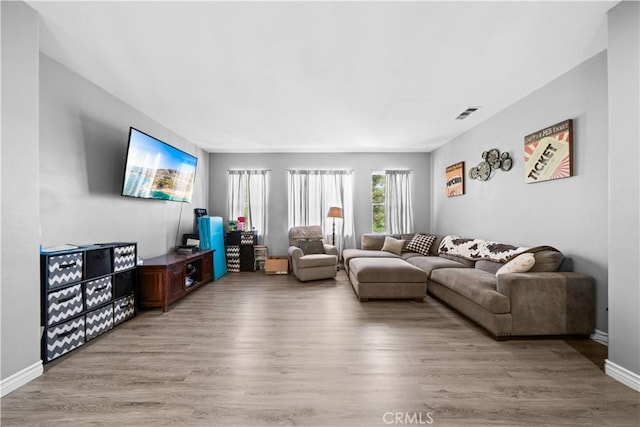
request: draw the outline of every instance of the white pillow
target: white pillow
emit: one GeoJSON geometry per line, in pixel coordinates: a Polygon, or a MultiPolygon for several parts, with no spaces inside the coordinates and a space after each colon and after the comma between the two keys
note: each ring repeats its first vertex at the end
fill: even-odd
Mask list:
{"type": "Polygon", "coordinates": [[[507,263],[499,269],[496,273],[496,275],[504,274],[509,273],[520,273],[529,271],[535,263],[535,258],[533,253],[525,253],[516,257],[507,263]]]}
{"type": "Polygon", "coordinates": [[[401,255],[405,242],[405,240],[401,240],[393,238],[389,236],[386,236],[382,250],[383,251],[389,252],[397,255],[401,255]]]}

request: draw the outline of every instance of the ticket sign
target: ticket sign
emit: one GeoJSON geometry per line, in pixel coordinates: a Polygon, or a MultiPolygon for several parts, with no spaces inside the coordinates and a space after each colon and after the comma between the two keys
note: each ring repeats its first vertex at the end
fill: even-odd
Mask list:
{"type": "Polygon", "coordinates": [[[524,142],[525,183],[533,183],[569,177],[573,175],[572,145],[573,141],[572,120],[570,119],[526,136],[524,142]]]}

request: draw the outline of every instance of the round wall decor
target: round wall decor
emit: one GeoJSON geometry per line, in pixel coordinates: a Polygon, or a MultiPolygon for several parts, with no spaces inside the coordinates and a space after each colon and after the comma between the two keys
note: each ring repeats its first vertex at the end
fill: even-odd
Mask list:
{"type": "Polygon", "coordinates": [[[508,152],[501,153],[496,148],[483,152],[481,156],[483,160],[476,167],[472,167],[469,172],[470,179],[476,179],[482,181],[487,181],[491,176],[494,170],[510,171],[513,165],[513,161],[508,152]]]}

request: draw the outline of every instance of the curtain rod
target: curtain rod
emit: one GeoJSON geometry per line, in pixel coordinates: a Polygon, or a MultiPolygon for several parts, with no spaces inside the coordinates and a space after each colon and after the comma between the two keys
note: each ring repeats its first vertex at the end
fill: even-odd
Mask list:
{"type": "Polygon", "coordinates": [[[271,171],[271,169],[227,169],[228,172],[256,172],[271,171]]]}
{"type": "Polygon", "coordinates": [[[405,172],[403,171],[411,172],[414,170],[410,169],[370,169],[370,171],[375,172],[389,172],[398,171],[405,172]]]}
{"type": "Polygon", "coordinates": [[[320,172],[330,171],[347,172],[354,172],[354,169],[310,169],[298,168],[295,168],[291,169],[286,169],[286,170],[291,172],[291,171],[320,172]]]}

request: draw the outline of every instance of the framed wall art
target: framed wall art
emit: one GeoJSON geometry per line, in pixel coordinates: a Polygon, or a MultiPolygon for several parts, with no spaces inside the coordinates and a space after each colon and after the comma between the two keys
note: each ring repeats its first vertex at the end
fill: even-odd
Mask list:
{"type": "Polygon", "coordinates": [[[573,137],[572,120],[570,119],[551,126],[529,135],[525,136],[524,141],[525,183],[532,183],[558,179],[573,176],[573,137]]]}
{"type": "Polygon", "coordinates": [[[447,197],[452,197],[462,195],[464,194],[464,162],[459,162],[446,168],[446,191],[447,197]]]}

